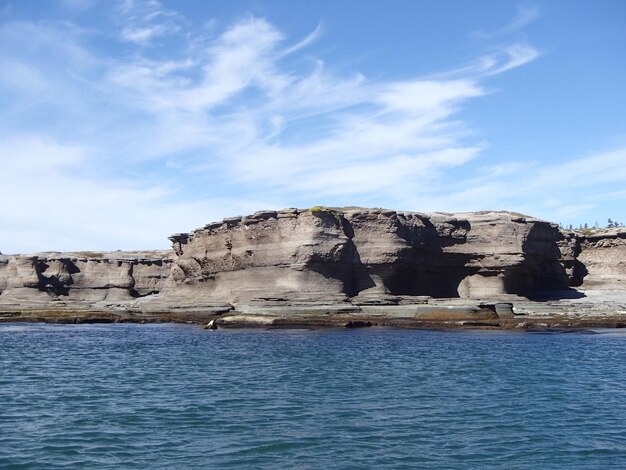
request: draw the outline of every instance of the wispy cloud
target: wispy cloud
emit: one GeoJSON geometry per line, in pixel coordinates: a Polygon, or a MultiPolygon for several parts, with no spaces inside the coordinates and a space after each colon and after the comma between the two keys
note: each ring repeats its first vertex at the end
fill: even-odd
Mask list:
{"type": "MultiPolygon", "coordinates": [[[[62,251],[97,248],[104,249],[137,249],[163,248],[168,245],[164,238],[168,234],[192,228],[188,223],[200,214],[204,220],[213,220],[223,216],[223,210],[233,213],[247,213],[256,209],[256,202],[237,198],[223,198],[218,195],[202,200],[180,200],[168,182],[161,184],[150,181],[143,183],[139,178],[127,178],[103,174],[99,177],[92,161],[98,154],[94,149],[61,142],[35,135],[22,135],[3,139],[1,156],[2,164],[2,184],[0,188],[0,198],[3,202],[0,224],[0,245],[4,253],[39,250],[62,251]]],[[[273,201],[262,201],[271,205],[273,201]]]]}
{"type": "MultiPolygon", "coordinates": [[[[449,182],[444,191],[431,191],[424,195],[423,204],[432,210],[443,207],[464,210],[506,209],[513,210],[559,222],[573,221],[593,223],[597,218],[603,202],[626,200],[626,192],[622,189],[626,179],[626,147],[608,152],[597,152],[584,157],[566,156],[559,162],[547,163],[541,159],[479,167],[476,175],[449,182]]],[[[604,214],[612,217],[616,214],[604,214]]]]}
{"type": "Polygon", "coordinates": [[[280,53],[279,58],[281,58],[294,53],[312,44],[321,36],[322,32],[322,25],[323,24],[319,23],[315,30],[310,33],[303,39],[299,42],[291,46],[284,50],[280,53]]]}
{"type": "Polygon", "coordinates": [[[184,18],[174,11],[164,8],[162,4],[155,0],[122,0],[119,4],[119,11],[122,18],[125,23],[120,33],[121,40],[144,46],[148,45],[154,40],[158,38],[179,32],[184,22],[184,18]]]}
{"type": "Polygon", "coordinates": [[[537,7],[527,4],[517,5],[517,11],[515,17],[508,23],[502,27],[492,31],[478,30],[473,33],[473,36],[485,39],[496,39],[522,31],[526,27],[540,17],[540,11],[537,7]]]}
{"type": "Polygon", "coordinates": [[[512,69],[517,68],[533,61],[540,57],[541,53],[538,49],[523,42],[519,42],[511,45],[499,45],[491,47],[492,52],[481,56],[468,65],[448,71],[438,73],[430,76],[431,79],[442,80],[447,80],[462,77],[468,78],[471,77],[475,80],[479,80],[488,77],[497,75],[512,69]]]}
{"type": "MultiPolygon", "coordinates": [[[[598,181],[608,181],[602,172],[611,172],[610,182],[625,177],[617,165],[622,153],[588,157],[569,167],[553,168],[530,162],[522,172],[517,161],[451,173],[479,160],[488,144],[475,136],[460,112],[472,101],[488,94],[487,78],[518,68],[538,58],[539,51],[523,40],[490,49],[468,65],[451,64],[450,72],[398,80],[371,79],[357,71],[342,74],[309,51],[324,32],[320,25],[301,40],[291,41],[274,23],[249,15],[232,24],[193,29],[184,17],[153,0],[139,2],[129,0],[120,4],[117,40],[125,41],[125,54],[107,54],[91,40],[111,37],[69,24],[15,22],[0,25],[0,96],[5,102],[0,119],[1,159],[3,171],[0,200],[16,200],[0,220],[0,247],[99,248],[130,248],[165,246],[168,232],[187,230],[221,216],[264,208],[316,203],[382,205],[421,210],[484,209],[487,200],[515,209],[524,206],[523,196],[511,191],[512,184],[536,192],[542,184],[557,187],[557,205],[566,212],[567,178],[578,178],[591,165],[603,170],[590,173],[598,181]],[[158,50],[150,46],[175,35],[180,47],[158,50]],[[138,246],[128,246],[123,240],[135,240],[138,246]]],[[[521,10],[519,18],[501,31],[509,31],[527,24],[534,15],[521,10]]]]}
{"type": "MultiPolygon", "coordinates": [[[[219,36],[200,54],[177,62],[140,59],[114,67],[109,74],[110,82],[152,115],[154,127],[168,128],[167,141],[176,143],[175,149],[157,137],[154,147],[180,154],[182,150],[206,149],[207,154],[185,157],[187,167],[202,171],[218,168],[223,174],[251,185],[285,191],[295,191],[294,180],[300,190],[322,192],[328,194],[349,192],[349,186],[332,184],[338,173],[350,174],[363,173],[359,168],[395,168],[405,177],[463,163],[476,156],[476,145],[467,146],[460,141],[465,132],[464,125],[451,119],[464,101],[485,94],[475,76],[444,80],[416,79],[399,82],[371,81],[359,74],[349,77],[338,76],[327,70],[321,61],[313,62],[310,69],[295,73],[282,63],[283,51],[294,51],[309,44],[319,33],[315,32],[295,46],[286,46],[282,33],[265,20],[249,17],[234,25],[219,36]],[[453,150],[456,159],[432,158],[441,150],[453,150]]],[[[351,192],[359,193],[372,185],[354,186],[351,192]]],[[[506,68],[514,68],[515,64],[507,63],[506,68]]]]}

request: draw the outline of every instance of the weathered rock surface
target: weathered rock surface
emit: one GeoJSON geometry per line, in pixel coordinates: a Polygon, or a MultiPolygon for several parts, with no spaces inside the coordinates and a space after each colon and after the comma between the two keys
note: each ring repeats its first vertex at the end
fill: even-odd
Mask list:
{"type": "Polygon", "coordinates": [[[129,300],[156,293],[161,289],[168,285],[172,259],[171,253],[167,251],[153,252],[120,252],[104,253],[88,252],[66,253],[51,252],[28,255],[0,255],[0,304],[9,302],[17,303],[61,301],[83,303],[95,303],[100,301],[129,300]]]}
{"type": "Polygon", "coordinates": [[[583,286],[591,287],[618,288],[622,289],[626,288],[626,229],[613,229],[597,233],[579,236],[580,253],[577,259],[584,267],[586,271],[586,275],[583,286]]]}
{"type": "Polygon", "coordinates": [[[177,256],[173,264],[173,278],[179,284],[200,289],[216,299],[231,301],[260,297],[343,295],[349,297],[386,294],[393,295],[478,298],[504,294],[531,295],[539,291],[566,287],[568,282],[556,242],[560,234],[556,226],[547,222],[503,212],[488,212],[464,214],[425,214],[375,210],[354,210],[340,211],[321,209],[317,210],[268,212],[208,225],[189,234],[171,236],[177,256]]]}
{"type": "Polygon", "coordinates": [[[607,311],[619,314],[626,309],[620,290],[626,277],[626,231],[613,230],[591,235],[561,232],[555,224],[509,212],[480,212],[459,214],[399,212],[387,210],[314,208],[305,210],[261,211],[249,216],[228,218],[187,233],[172,235],[173,251],[95,253],[91,252],[0,255],[0,308],[10,319],[22,312],[85,312],[104,312],[111,321],[125,320],[190,319],[204,324],[217,319],[231,325],[242,325],[254,318],[262,325],[334,320],[339,325],[373,321],[430,322],[495,322],[519,316],[607,311]],[[594,300],[589,308],[580,299],[599,291],[612,294],[611,305],[594,300]],[[541,304],[527,299],[544,300],[541,304]]]}

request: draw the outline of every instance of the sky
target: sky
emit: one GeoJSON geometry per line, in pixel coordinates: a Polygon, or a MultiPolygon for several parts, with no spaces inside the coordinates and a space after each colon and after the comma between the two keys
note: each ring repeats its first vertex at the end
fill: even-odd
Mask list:
{"type": "Polygon", "coordinates": [[[167,249],[169,234],[189,231],[220,218],[285,207],[358,206],[424,212],[442,211],[511,210],[566,225],[606,224],[608,217],[626,224],[626,3],[621,0],[558,0],[527,2],[500,0],[415,1],[411,0],[253,0],[200,2],[193,0],[0,0],[0,251],[4,253],[83,250],[167,249]]]}

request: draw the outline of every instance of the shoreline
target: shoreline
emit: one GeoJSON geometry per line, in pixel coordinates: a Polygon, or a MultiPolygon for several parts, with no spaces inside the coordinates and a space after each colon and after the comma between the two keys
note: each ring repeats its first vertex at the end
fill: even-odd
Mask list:
{"type": "Polygon", "coordinates": [[[308,328],[381,326],[394,328],[531,330],[626,327],[626,232],[620,228],[594,233],[561,232],[556,224],[512,212],[486,211],[459,214],[404,212],[383,209],[314,207],[307,209],[270,210],[229,218],[171,236],[172,250],[131,252],[48,252],[25,255],[0,255],[0,321],[41,321],[50,323],[179,322],[222,328],[308,328]]]}
{"type": "Polygon", "coordinates": [[[288,315],[272,314],[247,314],[236,312],[223,313],[203,312],[176,312],[144,313],[123,311],[65,310],[41,310],[37,309],[19,310],[0,310],[0,323],[94,324],[131,323],[142,324],[155,323],[174,323],[195,325],[207,329],[291,329],[360,328],[377,327],[399,329],[442,330],[491,330],[514,331],[576,331],[596,328],[609,329],[626,328],[626,314],[622,313],[578,317],[561,315],[516,315],[505,318],[483,314],[462,316],[452,310],[447,317],[436,318],[425,316],[402,316],[380,313],[373,315],[349,313],[345,314],[308,314],[304,315],[292,314],[288,315]]]}

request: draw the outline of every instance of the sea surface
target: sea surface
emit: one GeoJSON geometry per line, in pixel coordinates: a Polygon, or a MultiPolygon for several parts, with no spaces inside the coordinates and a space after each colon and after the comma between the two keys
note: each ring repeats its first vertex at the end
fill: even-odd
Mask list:
{"type": "Polygon", "coordinates": [[[476,468],[529,469],[626,468],[626,334],[618,329],[597,334],[570,333],[448,332],[375,329],[302,331],[296,330],[263,330],[209,331],[183,325],[78,325],[0,324],[0,469],[44,468],[127,469],[257,469],[476,468]]]}

